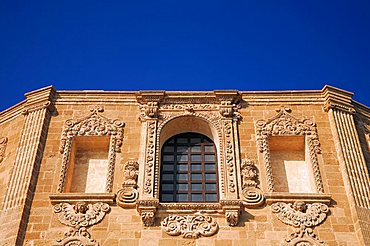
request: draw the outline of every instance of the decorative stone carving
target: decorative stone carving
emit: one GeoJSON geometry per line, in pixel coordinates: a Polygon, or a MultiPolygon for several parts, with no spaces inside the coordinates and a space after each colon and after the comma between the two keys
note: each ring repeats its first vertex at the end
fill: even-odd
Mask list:
{"type": "Polygon", "coordinates": [[[279,220],[286,224],[294,227],[295,231],[289,236],[285,240],[284,245],[324,245],[324,242],[319,239],[317,235],[313,231],[313,227],[314,227],[320,224],[326,219],[329,209],[327,205],[320,203],[307,204],[302,201],[296,201],[294,204],[281,202],[278,202],[271,205],[272,212],[275,213],[279,220]]]}
{"type": "Polygon", "coordinates": [[[141,217],[144,226],[148,227],[153,225],[154,223],[155,215],[157,208],[159,205],[159,200],[157,199],[151,199],[149,200],[140,200],[136,203],[138,204],[137,208],[141,217]]]}
{"type": "Polygon", "coordinates": [[[185,238],[197,238],[201,236],[205,236],[205,237],[214,235],[218,230],[218,224],[209,216],[197,215],[179,216],[175,215],[173,216],[169,216],[164,219],[161,224],[163,231],[172,236],[176,236],[181,235],[185,238]]]}
{"type": "Polygon", "coordinates": [[[108,172],[107,177],[106,192],[111,192],[113,184],[113,175],[116,156],[116,152],[121,152],[121,148],[123,139],[123,131],[124,123],[118,120],[111,120],[99,114],[105,110],[100,106],[95,106],[90,109],[91,113],[87,116],[76,120],[67,120],[65,123],[61,138],[60,153],[63,154],[62,161],[62,165],[58,188],[58,192],[63,192],[64,188],[68,165],[71,153],[72,141],[75,136],[104,136],[106,135],[110,136],[110,146],[108,156],[108,172]]]}
{"type": "Polygon", "coordinates": [[[243,160],[241,166],[242,188],[242,192],[243,204],[246,206],[252,206],[252,207],[261,205],[264,201],[264,197],[262,191],[257,187],[259,182],[258,177],[258,170],[254,163],[252,161],[248,160],[243,160]]]}
{"type": "Polygon", "coordinates": [[[5,152],[8,140],[8,138],[6,137],[1,137],[0,140],[0,163],[2,162],[5,157],[5,152]]]}
{"type": "Polygon", "coordinates": [[[136,161],[131,160],[126,163],[123,173],[124,175],[124,181],[122,185],[122,189],[118,191],[117,196],[117,204],[122,207],[129,207],[134,206],[138,197],[137,185],[137,181],[139,165],[136,161]]]}
{"type": "Polygon", "coordinates": [[[238,223],[240,218],[242,205],[240,200],[221,200],[220,202],[225,213],[225,217],[227,222],[229,226],[233,226],[231,227],[237,226],[238,223]]]}
{"type": "Polygon", "coordinates": [[[54,206],[54,213],[58,215],[58,220],[63,224],[71,227],[69,231],[65,233],[65,238],[58,240],[53,244],[54,246],[87,245],[99,245],[96,240],[92,239],[90,234],[87,230],[87,228],[94,225],[98,223],[103,219],[107,212],[109,212],[110,208],[108,204],[104,203],[87,204],[83,202],[78,202],[75,206],[68,203],[60,203],[54,206]]]}
{"type": "Polygon", "coordinates": [[[147,118],[157,118],[158,116],[158,102],[148,102],[148,103],[142,106],[141,107],[142,114],[141,115],[141,119],[144,120],[147,118]]]}
{"type": "Polygon", "coordinates": [[[263,153],[264,164],[265,164],[268,187],[269,192],[274,192],[274,183],[270,158],[270,152],[268,144],[268,136],[284,136],[305,135],[308,146],[317,191],[321,193],[324,193],[323,185],[318,162],[317,154],[321,153],[319,141],[315,123],[308,119],[300,120],[290,115],[291,109],[284,107],[277,109],[278,114],[267,121],[261,120],[256,121],[256,132],[259,151],[263,153]]]}

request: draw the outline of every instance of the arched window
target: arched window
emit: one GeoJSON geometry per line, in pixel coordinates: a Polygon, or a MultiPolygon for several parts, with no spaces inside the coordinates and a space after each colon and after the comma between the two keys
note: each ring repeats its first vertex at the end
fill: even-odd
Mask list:
{"type": "Polygon", "coordinates": [[[201,134],[189,132],[177,135],[171,138],[165,142],[162,148],[161,162],[160,201],[163,202],[216,202],[219,200],[218,187],[217,157],[216,152],[216,147],[212,140],[201,134]]]}

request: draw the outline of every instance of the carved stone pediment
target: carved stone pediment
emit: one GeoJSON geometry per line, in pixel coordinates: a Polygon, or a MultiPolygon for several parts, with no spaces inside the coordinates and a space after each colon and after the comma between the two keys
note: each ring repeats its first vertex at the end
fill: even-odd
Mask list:
{"type": "Polygon", "coordinates": [[[318,192],[323,193],[324,191],[317,155],[321,153],[320,145],[316,127],[316,125],[312,120],[306,119],[298,119],[289,114],[292,111],[286,107],[282,107],[276,110],[278,114],[267,120],[260,120],[256,121],[255,126],[258,149],[263,153],[264,164],[266,169],[266,174],[268,189],[270,192],[274,192],[274,182],[272,173],[272,169],[270,161],[270,153],[268,139],[271,136],[305,136],[307,145],[308,145],[309,154],[313,170],[316,188],[318,192]]]}
{"type": "Polygon", "coordinates": [[[217,233],[219,227],[217,223],[213,219],[213,218],[209,216],[199,215],[190,215],[184,216],[172,215],[167,217],[162,221],[161,225],[163,231],[172,236],[177,236],[181,235],[185,238],[197,238],[201,236],[205,236],[206,237],[211,236],[217,233]]]}
{"type": "Polygon", "coordinates": [[[114,148],[117,153],[121,151],[120,147],[122,146],[123,132],[124,123],[116,119],[115,120],[111,120],[99,114],[105,110],[100,106],[95,106],[90,109],[91,113],[87,116],[76,120],[68,120],[65,122],[64,129],[62,134],[61,141],[60,152],[62,153],[65,151],[66,141],[76,136],[103,136],[107,135],[111,136],[114,140],[114,148]]]}
{"type": "Polygon", "coordinates": [[[111,210],[108,204],[104,203],[87,204],[83,202],[79,202],[74,205],[67,203],[59,203],[54,206],[54,213],[57,215],[59,222],[70,227],[69,231],[65,233],[65,237],[61,239],[52,244],[56,246],[75,245],[99,245],[94,239],[92,239],[90,234],[86,229],[98,223],[103,220],[104,216],[111,210]]]}
{"type": "Polygon", "coordinates": [[[271,209],[273,213],[275,213],[279,220],[286,224],[294,227],[295,229],[294,233],[293,233],[285,239],[284,245],[324,245],[324,242],[319,239],[317,235],[313,232],[313,228],[322,223],[326,219],[329,209],[327,205],[320,203],[307,204],[302,201],[298,201],[293,204],[290,203],[278,202],[271,205],[271,209]]]}

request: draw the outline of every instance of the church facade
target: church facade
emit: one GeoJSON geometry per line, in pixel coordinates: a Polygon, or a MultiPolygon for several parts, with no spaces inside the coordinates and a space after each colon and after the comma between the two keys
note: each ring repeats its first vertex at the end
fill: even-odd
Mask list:
{"type": "Polygon", "coordinates": [[[353,93],[329,86],[319,90],[285,91],[267,91],[261,92],[229,90],[203,91],[57,91],[51,86],[24,94],[25,100],[0,113],[0,245],[51,245],[55,246],[128,245],[200,245],[214,246],[261,245],[370,245],[370,108],[352,100],[353,93]]]}

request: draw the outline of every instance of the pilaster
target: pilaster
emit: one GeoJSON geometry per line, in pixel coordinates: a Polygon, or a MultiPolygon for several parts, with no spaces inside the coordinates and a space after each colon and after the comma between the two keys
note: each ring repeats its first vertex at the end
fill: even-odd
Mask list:
{"type": "Polygon", "coordinates": [[[53,103],[55,95],[54,87],[50,86],[25,94],[26,100],[22,113],[25,119],[20,140],[18,145],[15,162],[12,171],[6,195],[4,201],[3,214],[8,217],[12,218],[12,230],[17,230],[17,232],[11,234],[7,240],[10,244],[18,245],[22,245],[25,233],[34,191],[38,176],[38,173],[41,161],[49,123],[51,114],[54,109],[53,103]]]}

